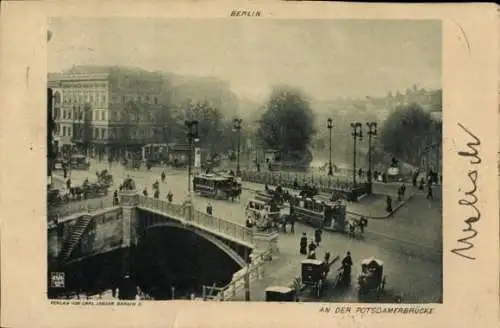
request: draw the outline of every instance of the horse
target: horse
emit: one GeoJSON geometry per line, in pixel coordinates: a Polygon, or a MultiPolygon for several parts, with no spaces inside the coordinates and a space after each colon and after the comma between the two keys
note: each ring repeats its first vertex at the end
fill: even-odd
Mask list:
{"type": "Polygon", "coordinates": [[[238,199],[239,202],[241,200],[241,196],[242,190],[241,188],[232,188],[229,192],[229,197],[230,197],[232,202],[236,201],[234,200],[237,199],[238,199]]]}
{"type": "Polygon", "coordinates": [[[350,219],[348,223],[348,235],[353,238],[362,237],[364,233],[364,229],[367,225],[367,220],[363,217],[359,219],[350,219]],[[359,231],[359,236],[356,232],[356,230],[359,231]]]}
{"type": "Polygon", "coordinates": [[[286,214],[284,215],[280,215],[276,218],[274,220],[275,224],[280,226],[285,234],[287,231],[287,225],[290,225],[291,227],[291,232],[294,232],[294,226],[296,221],[297,221],[295,216],[293,215],[286,214]]]}

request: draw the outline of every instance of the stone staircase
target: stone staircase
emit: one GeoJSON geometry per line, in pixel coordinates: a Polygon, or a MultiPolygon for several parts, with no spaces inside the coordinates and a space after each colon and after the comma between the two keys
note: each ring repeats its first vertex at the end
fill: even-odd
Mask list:
{"type": "Polygon", "coordinates": [[[68,237],[64,240],[59,257],[60,262],[63,263],[68,260],[74,248],[78,243],[89,224],[92,220],[92,216],[88,214],[84,214],[78,218],[76,223],[72,227],[68,237]]]}

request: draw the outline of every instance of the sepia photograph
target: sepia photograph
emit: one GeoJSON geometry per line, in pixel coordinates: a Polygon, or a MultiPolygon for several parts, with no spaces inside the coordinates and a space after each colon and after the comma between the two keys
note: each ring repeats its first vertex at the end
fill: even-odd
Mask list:
{"type": "Polygon", "coordinates": [[[442,217],[443,151],[442,21],[436,20],[356,19],[282,19],[182,18],[68,17],[50,17],[47,26],[47,172],[46,199],[47,273],[47,294],[49,300],[187,300],[213,302],[443,303],[443,221],[442,217]]]}

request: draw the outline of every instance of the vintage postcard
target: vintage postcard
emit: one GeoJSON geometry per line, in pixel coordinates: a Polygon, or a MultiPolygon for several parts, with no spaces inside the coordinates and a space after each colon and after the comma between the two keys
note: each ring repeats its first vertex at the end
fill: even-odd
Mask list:
{"type": "Polygon", "coordinates": [[[206,2],[84,3],[9,3],[3,6],[2,38],[3,120],[1,134],[6,195],[2,195],[2,326],[11,327],[131,327],[201,327],[333,325],[350,326],[384,325],[491,327],[498,322],[499,275],[498,212],[498,18],[494,5],[376,5],[287,2],[206,2]]]}

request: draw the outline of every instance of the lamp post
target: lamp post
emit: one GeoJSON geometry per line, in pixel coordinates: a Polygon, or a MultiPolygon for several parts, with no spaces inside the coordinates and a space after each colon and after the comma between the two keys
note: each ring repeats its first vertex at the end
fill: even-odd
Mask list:
{"type": "Polygon", "coordinates": [[[350,123],[353,130],[352,134],[353,138],[353,146],[354,144],[353,151],[353,185],[356,186],[356,144],[357,140],[361,140],[362,138],[362,124],[358,122],[350,123]]]}
{"type": "Polygon", "coordinates": [[[329,166],[328,175],[331,176],[333,175],[332,160],[332,136],[333,124],[333,120],[330,118],[328,118],[327,123],[327,127],[329,130],[329,166]]]}
{"type": "Polygon", "coordinates": [[[241,129],[242,119],[238,118],[234,118],[233,121],[233,130],[237,132],[238,136],[237,137],[237,162],[236,175],[239,177],[241,175],[240,166],[240,145],[241,133],[241,129]]]}
{"type": "Polygon", "coordinates": [[[369,148],[368,153],[368,162],[369,167],[368,168],[368,172],[369,192],[371,195],[372,191],[372,181],[373,177],[372,162],[372,136],[376,136],[377,134],[377,123],[375,122],[370,122],[366,123],[366,124],[368,128],[368,144],[369,148]]]}
{"type": "Polygon", "coordinates": [[[193,142],[197,142],[199,140],[198,131],[198,121],[196,120],[186,120],[185,123],[188,129],[187,138],[188,136],[188,191],[190,194],[191,190],[191,185],[192,165],[192,154],[193,142]]]}

